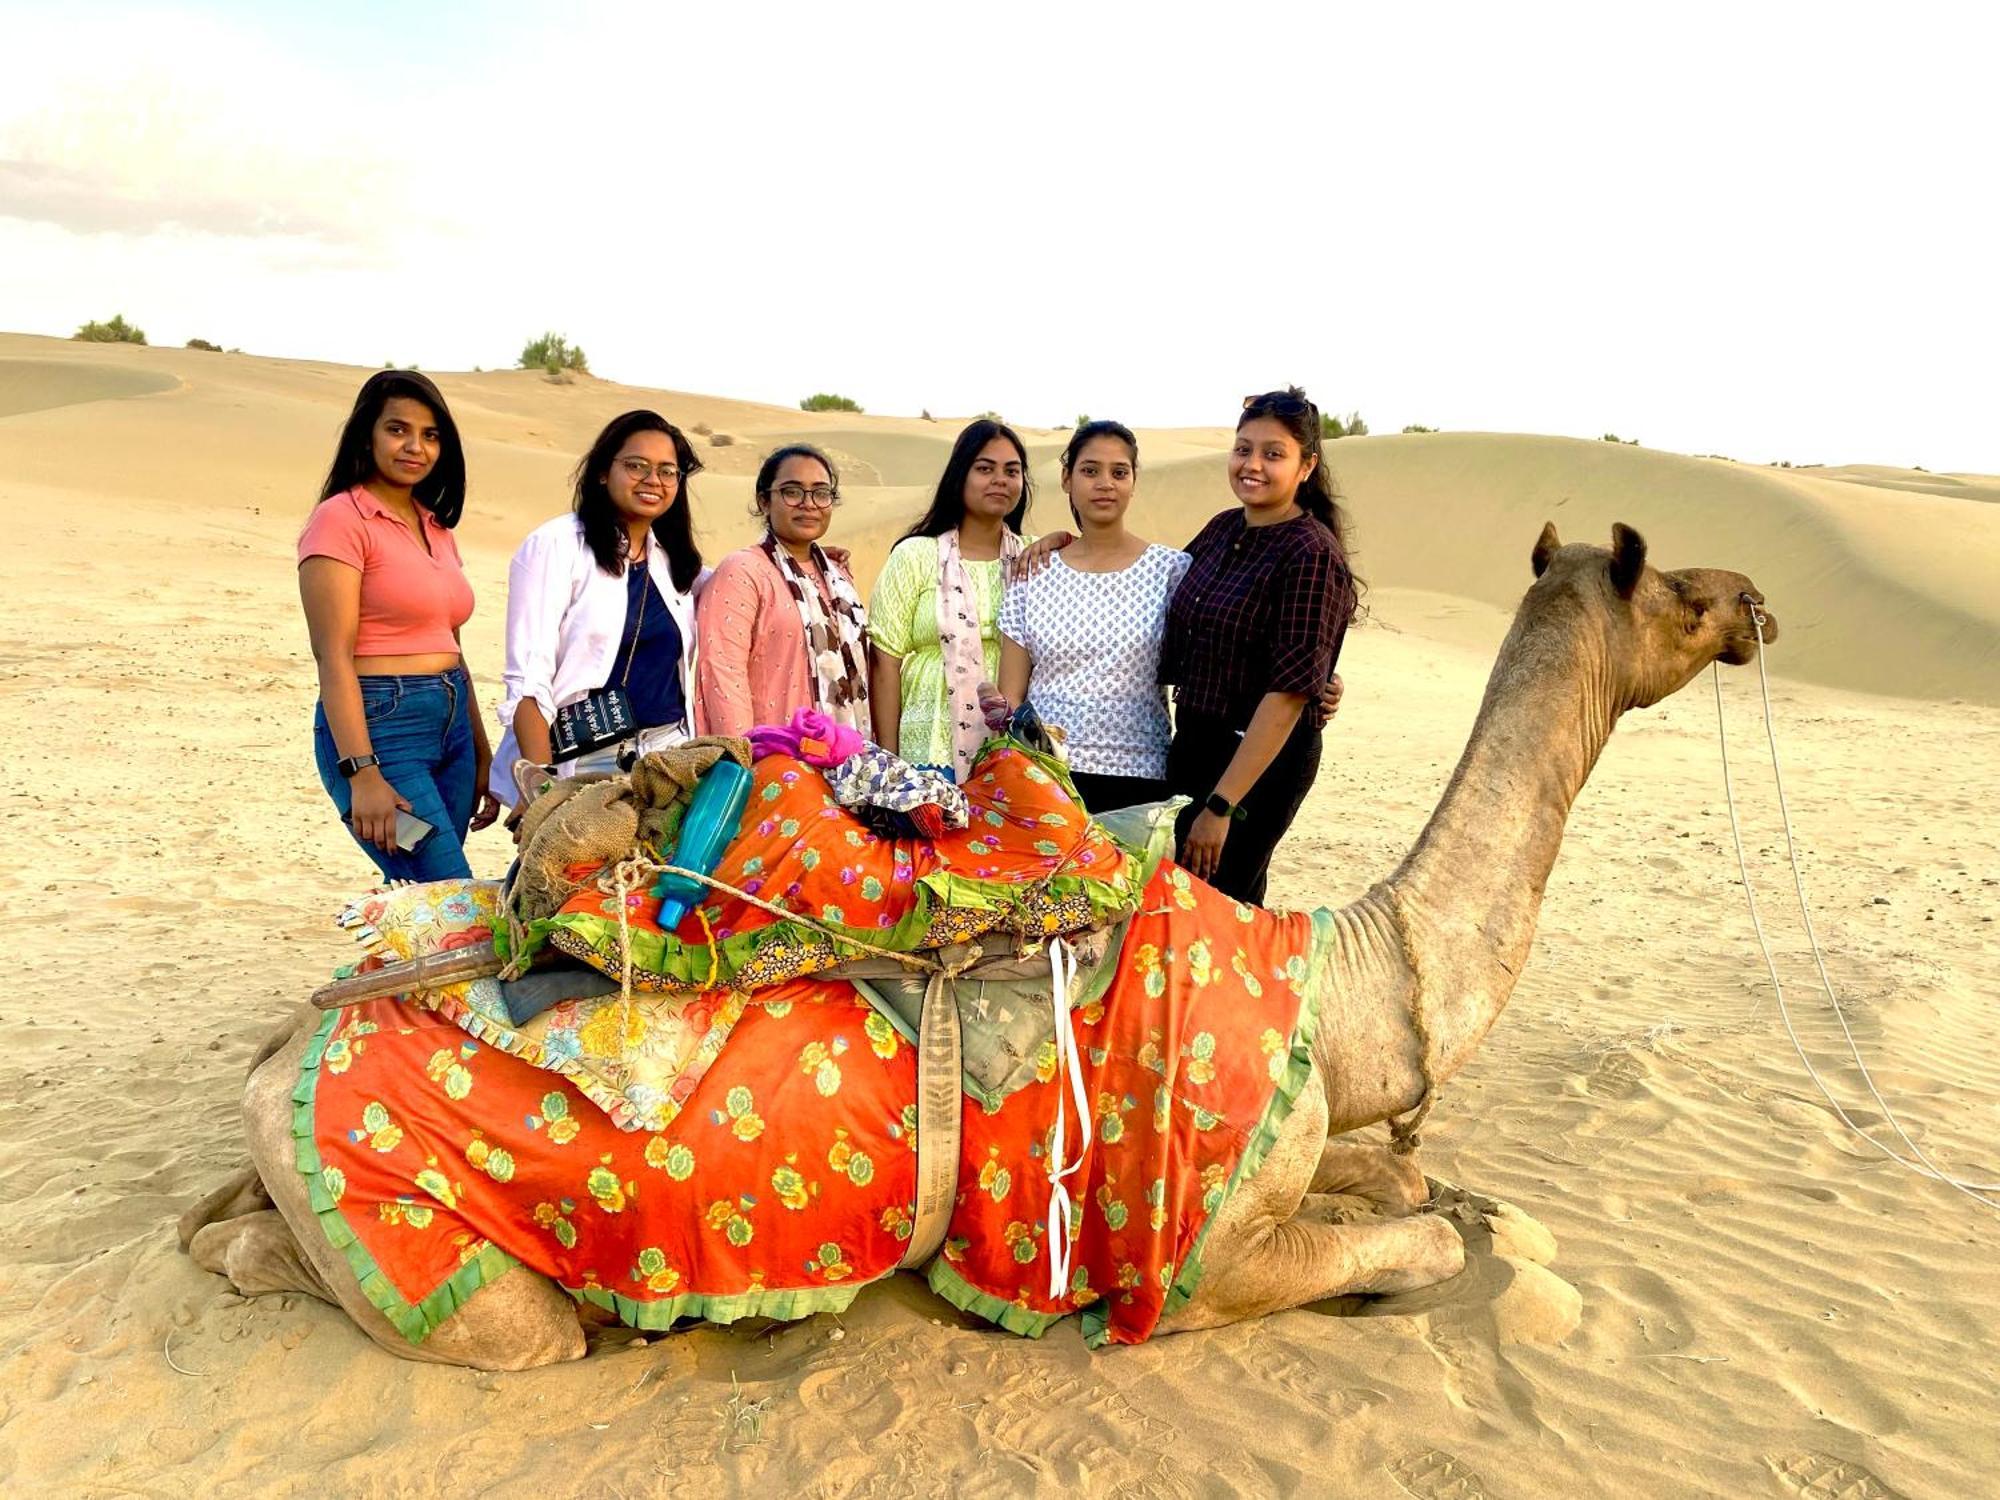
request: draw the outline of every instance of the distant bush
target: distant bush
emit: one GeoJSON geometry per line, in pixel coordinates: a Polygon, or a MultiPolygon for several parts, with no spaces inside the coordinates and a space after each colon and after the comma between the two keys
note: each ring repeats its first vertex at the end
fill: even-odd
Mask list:
{"type": "Polygon", "coordinates": [[[936,420],[927,408],[921,410],[920,417],[922,421],[933,422],[936,420]]]}
{"type": "Polygon", "coordinates": [[[704,422],[693,423],[689,431],[699,436],[710,436],[713,431],[711,425],[704,422]]]}
{"type": "Polygon", "coordinates": [[[1400,430],[1405,434],[1423,434],[1434,433],[1438,430],[1434,427],[1418,424],[1409,424],[1400,430]]]}
{"type": "Polygon", "coordinates": [[[991,420],[997,422],[1004,422],[1004,419],[998,411],[988,410],[978,414],[978,420],[991,420]]]}
{"type": "Polygon", "coordinates": [[[734,436],[726,433],[714,433],[708,438],[712,447],[725,447],[734,445],[737,440],[734,436]]]}
{"type": "Polygon", "coordinates": [[[1608,443],[1636,446],[1640,443],[1638,439],[1623,439],[1613,433],[1603,433],[1601,440],[1608,443]]]}
{"type": "Polygon", "coordinates": [[[1075,419],[1073,426],[1078,429],[1085,427],[1090,423],[1091,419],[1087,413],[1079,413],[1075,419]]]}
{"type": "Polygon", "coordinates": [[[1321,413],[1322,438],[1329,440],[1352,436],[1364,436],[1369,434],[1368,426],[1357,410],[1343,417],[1332,413],[1321,413]]]}
{"type": "Polygon", "coordinates": [[[390,360],[384,362],[381,368],[385,370],[405,370],[413,372],[420,372],[420,366],[413,362],[407,363],[390,360]]]}
{"type": "Polygon", "coordinates": [[[189,338],[184,347],[190,350],[197,350],[209,352],[224,352],[222,346],[200,338],[189,338]]]}
{"type": "Polygon", "coordinates": [[[815,393],[799,402],[801,410],[812,412],[823,412],[832,411],[862,413],[863,409],[858,403],[844,396],[831,393],[815,393]]]}
{"type": "Polygon", "coordinates": [[[586,355],[580,346],[571,345],[565,336],[546,331],[542,336],[527,343],[517,361],[517,368],[542,370],[553,379],[576,373],[589,374],[586,355]]]}
{"type": "Polygon", "coordinates": [[[116,314],[107,322],[92,321],[80,326],[71,338],[77,341],[119,343],[147,345],[147,338],[142,330],[126,322],[121,314],[116,314]]]}

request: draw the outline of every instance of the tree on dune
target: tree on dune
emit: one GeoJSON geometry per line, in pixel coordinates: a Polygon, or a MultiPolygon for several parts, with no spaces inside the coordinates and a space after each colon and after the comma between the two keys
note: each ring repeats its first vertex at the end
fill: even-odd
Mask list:
{"type": "Polygon", "coordinates": [[[815,393],[799,403],[801,410],[811,412],[839,411],[843,412],[862,413],[864,409],[856,402],[844,396],[831,393],[815,393]]]}
{"type": "Polygon", "coordinates": [[[571,374],[589,374],[586,356],[580,346],[572,345],[565,336],[551,331],[526,343],[517,362],[518,368],[543,370],[552,380],[560,380],[571,374]]]}
{"type": "Polygon", "coordinates": [[[1358,411],[1343,416],[1331,413],[1321,413],[1322,439],[1338,439],[1343,437],[1368,435],[1369,427],[1358,411]]]}
{"type": "Polygon", "coordinates": [[[142,330],[128,323],[121,314],[115,314],[112,319],[103,322],[93,321],[82,324],[72,336],[73,340],[92,342],[119,342],[143,345],[147,344],[147,338],[142,330]]]}

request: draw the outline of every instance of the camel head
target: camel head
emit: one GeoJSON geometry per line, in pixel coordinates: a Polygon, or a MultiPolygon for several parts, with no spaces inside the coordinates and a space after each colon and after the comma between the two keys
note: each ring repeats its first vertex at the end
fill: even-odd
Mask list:
{"type": "MultiPolygon", "coordinates": [[[[1563,544],[1552,522],[1544,527],[1531,556],[1536,580],[1524,607],[1553,608],[1558,600],[1583,603],[1586,615],[1601,620],[1606,658],[1618,709],[1649,706],[1677,691],[1714,660],[1737,666],[1754,660],[1761,640],[1749,605],[1763,606],[1763,595],[1745,574],[1707,567],[1663,572],[1647,564],[1647,545],[1640,533],[1621,523],[1613,524],[1611,548],[1563,544]]],[[[1764,610],[1762,643],[1776,640],[1778,622],[1764,610]]]]}

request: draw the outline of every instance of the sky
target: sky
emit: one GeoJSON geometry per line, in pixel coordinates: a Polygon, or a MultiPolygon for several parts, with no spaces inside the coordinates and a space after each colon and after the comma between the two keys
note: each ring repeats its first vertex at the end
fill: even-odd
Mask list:
{"type": "Polygon", "coordinates": [[[1036,426],[1111,415],[1140,426],[1229,425],[1246,393],[1297,381],[1328,411],[1359,411],[1371,426],[1636,437],[1650,446],[1761,461],[1889,464],[2000,473],[1995,163],[2000,134],[1990,72],[2000,13],[1976,4],[1298,4],[649,4],[0,3],[0,329],[58,335],[121,312],[161,344],[199,337],[254,353],[444,370],[506,366],[545,329],[582,345],[596,374],[631,383],[784,403],[832,390],[885,414],[998,412],[1036,426]]]}

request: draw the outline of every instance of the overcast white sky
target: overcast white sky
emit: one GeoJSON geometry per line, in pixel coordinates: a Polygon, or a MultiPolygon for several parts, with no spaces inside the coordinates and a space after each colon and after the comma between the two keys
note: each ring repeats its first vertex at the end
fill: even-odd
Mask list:
{"type": "Polygon", "coordinates": [[[0,329],[58,334],[121,310],[162,344],[197,336],[259,353],[453,369],[508,364],[536,331],[566,331],[605,377],[781,402],[831,388],[882,412],[997,410],[1039,426],[1087,412],[1149,425],[1226,424],[1246,392],[1296,379],[1329,409],[1360,409],[1372,425],[1636,436],[1654,446],[1758,460],[1889,463],[1999,472],[1995,40],[1989,6],[1737,4],[704,4],[19,4],[0,1],[0,329]]]}

